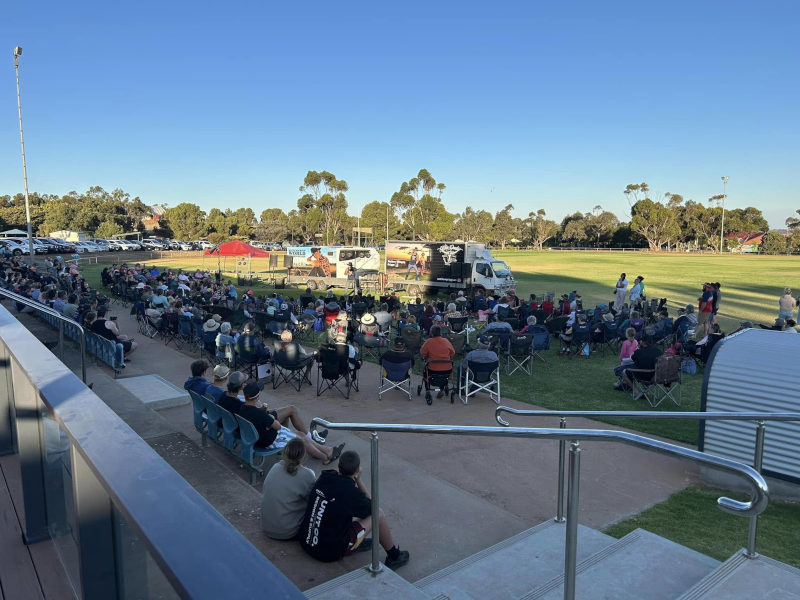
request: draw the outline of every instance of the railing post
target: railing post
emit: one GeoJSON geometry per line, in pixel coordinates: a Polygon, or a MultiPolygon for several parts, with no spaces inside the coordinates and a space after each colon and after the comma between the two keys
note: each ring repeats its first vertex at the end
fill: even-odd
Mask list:
{"type": "Polygon", "coordinates": [[[117,598],[117,577],[111,500],[106,492],[77,449],[72,445],[71,452],[73,491],[77,524],[77,538],[79,567],[82,595],[85,600],[117,598]]]}
{"type": "Polygon", "coordinates": [[[15,453],[14,424],[14,399],[11,367],[8,349],[4,345],[0,351],[0,367],[2,370],[2,376],[0,376],[0,456],[15,453]]]}
{"type": "Polygon", "coordinates": [[[86,350],[85,331],[79,329],[80,344],[81,358],[82,380],[85,385],[86,382],[86,350]]]}
{"type": "Polygon", "coordinates": [[[59,358],[63,363],[64,359],[64,321],[59,319],[58,321],[59,333],[58,341],[59,345],[59,358]]]}
{"type": "MultiPolygon", "coordinates": [[[[757,421],[757,427],[755,444],[753,468],[759,473],[761,473],[763,460],[764,443],[765,435],[765,421],[757,421]]],[[[758,555],[756,551],[756,541],[758,521],[758,515],[750,517],[746,551],[747,558],[756,558],[758,555]]]]}
{"type": "MultiPolygon", "coordinates": [[[[561,523],[565,522],[564,513],[564,496],[565,474],[566,444],[566,440],[559,440],[558,482],[557,497],[557,515],[555,519],[556,522],[561,523]]],[[[566,417],[561,417],[560,422],[560,428],[564,430],[567,426],[567,422],[566,417]]]]}
{"type": "Polygon", "coordinates": [[[575,594],[577,562],[577,549],[580,475],[580,458],[581,450],[579,441],[575,440],[570,443],[569,476],[567,511],[567,519],[565,537],[565,562],[564,585],[564,600],[574,600],[575,594]]]}
{"type": "Polygon", "coordinates": [[[371,563],[368,569],[374,575],[380,573],[383,569],[379,559],[380,540],[380,528],[379,481],[379,441],[377,432],[372,432],[371,437],[371,491],[372,525],[372,535],[373,541],[371,551],[371,563]]]}
{"type": "Polygon", "coordinates": [[[16,363],[12,362],[11,366],[12,372],[17,438],[25,513],[25,524],[23,534],[23,543],[32,544],[49,538],[46,504],[44,458],[44,443],[41,419],[41,405],[37,391],[16,363]]]}

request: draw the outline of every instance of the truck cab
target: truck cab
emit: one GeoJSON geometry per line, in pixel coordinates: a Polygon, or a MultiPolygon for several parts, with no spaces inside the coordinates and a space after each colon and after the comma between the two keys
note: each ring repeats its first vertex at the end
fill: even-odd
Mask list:
{"type": "Polygon", "coordinates": [[[466,255],[467,259],[472,265],[472,289],[479,288],[502,295],[515,288],[516,284],[510,269],[504,261],[494,258],[489,250],[482,244],[468,244],[466,255]]]}

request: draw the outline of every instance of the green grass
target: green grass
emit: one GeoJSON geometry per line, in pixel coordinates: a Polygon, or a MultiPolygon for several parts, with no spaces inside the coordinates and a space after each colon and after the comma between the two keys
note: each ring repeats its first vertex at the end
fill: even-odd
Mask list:
{"type": "MultiPolygon", "coordinates": [[[[518,281],[518,294],[579,291],[588,307],[611,300],[614,284],[621,271],[626,271],[631,282],[636,275],[644,275],[647,295],[651,298],[666,297],[672,314],[680,306],[690,303],[695,304],[702,282],[710,280],[722,283],[723,298],[719,318],[724,332],[734,330],[741,320],[770,324],[777,315],[777,300],[786,285],[792,281],[800,264],[800,257],[784,256],[625,253],[607,252],[515,251],[495,251],[495,255],[508,263],[518,281]]],[[[566,359],[556,355],[558,345],[555,341],[545,364],[538,362],[533,377],[522,374],[501,377],[501,390],[504,396],[553,410],[646,410],[650,407],[643,401],[634,402],[628,394],[614,391],[612,387],[615,380],[612,369],[618,360],[613,353],[607,355],[593,354],[590,359],[566,359]]],[[[698,423],[694,421],[648,420],[609,420],[609,422],[643,432],[694,445],[698,439],[698,423]]],[[[681,411],[699,411],[702,372],[695,375],[684,375],[681,411]]],[[[177,257],[153,260],[146,263],[175,268],[216,268],[216,259],[212,257],[177,257]]],[[[91,286],[99,287],[101,265],[84,265],[82,269],[91,286]]],[[[274,291],[264,285],[249,286],[258,294],[274,291]]],[[[677,407],[664,403],[659,409],[669,410],[677,407]]],[[[236,268],[235,260],[229,259],[228,268],[236,268]]],[[[297,295],[297,290],[290,290],[288,295],[297,295]]]]}
{"type": "MultiPolygon", "coordinates": [[[[716,507],[717,497],[731,494],[721,490],[690,487],[672,495],[669,499],[635,516],[607,528],[604,532],[618,539],[637,528],[641,528],[722,561],[727,559],[746,544],[749,520],[723,512],[716,507]]],[[[761,554],[796,567],[800,567],[800,504],[787,502],[772,501],[758,520],[757,551],[761,554]]]]}

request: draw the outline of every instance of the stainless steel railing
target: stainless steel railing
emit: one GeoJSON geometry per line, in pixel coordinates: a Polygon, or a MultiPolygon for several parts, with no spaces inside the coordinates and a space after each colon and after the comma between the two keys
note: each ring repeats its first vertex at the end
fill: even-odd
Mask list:
{"type": "Polygon", "coordinates": [[[64,357],[64,329],[65,323],[75,327],[80,331],[80,338],[79,342],[80,348],[82,381],[86,384],[86,353],[85,330],[80,324],[49,307],[25,297],[2,288],[0,288],[0,295],[8,298],[55,318],[59,320],[59,357],[63,363],[64,357]]]}
{"type": "MultiPolygon", "coordinates": [[[[760,475],[762,468],[766,426],[765,421],[800,421],[800,413],[726,412],[677,412],[617,411],[563,411],[516,409],[505,406],[500,406],[495,409],[495,419],[499,424],[507,427],[511,425],[500,415],[507,413],[521,416],[560,417],[560,428],[567,428],[567,417],[600,418],[631,418],[709,420],[739,420],[754,421],[757,426],[754,447],[753,467],[760,475]]],[[[564,473],[565,469],[565,442],[560,442],[559,454],[558,504],[556,521],[563,522],[564,473]]],[[[756,550],[756,541],[758,522],[758,514],[750,516],[750,519],[745,555],[750,558],[758,556],[756,550]]]]}
{"type": "MultiPolygon", "coordinates": [[[[742,502],[726,497],[718,498],[719,508],[732,514],[749,517],[761,514],[768,504],[768,487],[760,473],[751,467],[728,459],[711,455],[665,442],[626,432],[609,430],[527,428],[402,424],[350,423],[335,423],[316,417],[311,422],[312,429],[320,426],[328,429],[371,432],[371,468],[372,514],[377,516],[379,510],[378,432],[392,432],[424,434],[464,435],[488,437],[512,437],[557,440],[562,443],[570,442],[567,505],[565,556],[565,584],[564,599],[574,600],[577,563],[577,537],[580,473],[581,441],[617,442],[699,463],[711,468],[732,474],[742,479],[750,491],[750,501],[742,502]]],[[[377,574],[382,570],[379,560],[379,544],[373,544],[370,568],[370,573],[377,574]]],[[[379,539],[378,518],[373,518],[373,539],[379,539]]]]}

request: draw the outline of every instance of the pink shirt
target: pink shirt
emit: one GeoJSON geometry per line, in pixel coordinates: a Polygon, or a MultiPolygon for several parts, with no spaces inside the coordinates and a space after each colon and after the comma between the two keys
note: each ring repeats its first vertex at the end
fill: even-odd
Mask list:
{"type": "Polygon", "coordinates": [[[631,341],[627,339],[623,343],[621,348],[620,357],[619,355],[620,360],[627,358],[631,358],[632,354],[638,349],[638,343],[635,339],[631,341]]]}

